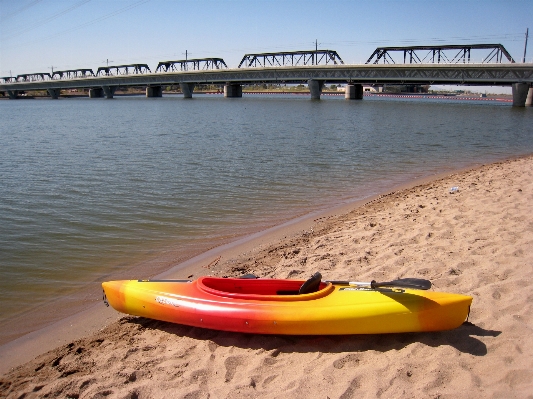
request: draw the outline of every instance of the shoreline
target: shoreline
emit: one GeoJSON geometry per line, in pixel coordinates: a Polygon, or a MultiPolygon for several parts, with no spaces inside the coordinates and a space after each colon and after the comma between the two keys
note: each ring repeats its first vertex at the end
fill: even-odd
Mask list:
{"type": "MultiPolygon", "coordinates": [[[[406,99],[418,99],[472,101],[486,101],[495,102],[512,103],[512,96],[508,95],[493,95],[482,97],[475,94],[469,95],[454,95],[431,93],[408,93],[404,92],[392,93],[366,92],[362,94],[367,97],[401,98],[406,99]]],[[[310,91],[269,91],[252,90],[248,91],[243,91],[243,94],[250,95],[300,95],[310,96],[310,91]]],[[[114,96],[115,98],[122,97],[146,97],[143,92],[128,93],[118,92],[114,96]]],[[[63,94],[59,98],[66,99],[88,98],[87,94],[63,94]]],[[[345,92],[324,91],[320,94],[327,97],[337,97],[344,96],[345,92]]],[[[193,95],[223,95],[223,92],[217,91],[197,91],[193,95]]],[[[18,99],[50,99],[50,96],[23,96],[18,99]]],[[[182,96],[184,93],[176,92],[164,92],[165,96],[182,96]]],[[[9,100],[9,98],[0,96],[0,100],[9,100]]]]}
{"type": "MultiPolygon", "coordinates": [[[[479,170],[483,168],[523,160],[533,159],[533,153],[487,164],[480,164],[452,171],[444,172],[415,179],[393,187],[381,193],[360,200],[352,201],[313,211],[275,226],[238,238],[233,241],[214,247],[153,276],[153,278],[194,278],[208,274],[217,275],[230,263],[237,263],[264,250],[264,248],[283,244],[317,229],[325,220],[341,218],[370,204],[397,193],[408,192],[424,185],[436,183],[444,179],[449,179],[454,176],[479,170]],[[217,267],[211,270],[206,267],[214,263],[217,267]]],[[[0,375],[33,359],[37,356],[65,344],[96,333],[124,316],[109,308],[105,308],[100,299],[89,307],[8,342],[0,346],[0,375]]],[[[246,270],[247,273],[255,270],[246,270]]]]}

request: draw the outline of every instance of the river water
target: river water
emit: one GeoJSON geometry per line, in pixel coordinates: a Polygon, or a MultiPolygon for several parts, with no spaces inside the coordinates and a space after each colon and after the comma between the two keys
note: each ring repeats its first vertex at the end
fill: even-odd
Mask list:
{"type": "Polygon", "coordinates": [[[190,101],[174,95],[161,98],[119,97],[112,100],[80,98],[74,99],[0,101],[0,316],[0,325],[54,298],[69,295],[88,287],[100,292],[99,282],[114,274],[146,279],[158,271],[157,267],[139,268],[130,276],[130,268],[158,258],[170,248],[181,248],[184,255],[173,260],[176,264],[191,255],[231,239],[317,209],[369,196],[419,177],[517,156],[533,153],[533,108],[511,108],[510,103],[367,97],[362,101],[347,101],[336,96],[312,102],[306,95],[245,95],[239,99],[225,99],[218,95],[197,95],[190,101]]]}

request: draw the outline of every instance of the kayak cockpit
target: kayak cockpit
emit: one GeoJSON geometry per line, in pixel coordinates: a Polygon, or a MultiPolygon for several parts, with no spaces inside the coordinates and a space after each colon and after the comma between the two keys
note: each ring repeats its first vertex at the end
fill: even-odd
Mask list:
{"type": "Polygon", "coordinates": [[[197,280],[197,285],[200,290],[218,296],[239,299],[270,301],[303,301],[321,298],[329,294],[334,291],[334,286],[328,282],[315,282],[314,284],[316,291],[308,293],[300,293],[302,286],[307,282],[296,280],[268,279],[246,279],[230,278],[202,277],[197,280]]]}

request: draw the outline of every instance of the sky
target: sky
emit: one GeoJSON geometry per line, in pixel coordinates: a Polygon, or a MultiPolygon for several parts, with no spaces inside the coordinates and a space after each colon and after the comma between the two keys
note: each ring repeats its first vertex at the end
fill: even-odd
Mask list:
{"type": "MultiPolygon", "coordinates": [[[[531,27],[533,37],[533,0],[330,0],[35,0],[0,0],[0,76],[15,76],[19,74],[85,68],[96,70],[99,66],[145,63],[154,71],[159,61],[184,59],[186,51],[188,58],[223,58],[229,67],[237,67],[244,54],[281,51],[312,50],[317,40],[319,49],[334,49],[347,64],[365,63],[377,47],[427,45],[501,43],[518,62],[522,62],[526,29],[531,27]]],[[[533,62],[533,38],[529,37],[526,61],[533,62]]],[[[488,92],[510,92],[510,89],[494,88],[488,92]]]]}

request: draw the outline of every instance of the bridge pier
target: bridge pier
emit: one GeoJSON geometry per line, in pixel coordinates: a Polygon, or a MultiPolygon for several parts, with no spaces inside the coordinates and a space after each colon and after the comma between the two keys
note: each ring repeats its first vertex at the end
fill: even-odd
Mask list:
{"type": "Polygon", "coordinates": [[[149,86],[147,87],[146,88],[146,97],[152,98],[153,97],[162,97],[162,86],[149,86]]]}
{"type": "Polygon", "coordinates": [[[315,79],[312,79],[308,80],[308,85],[312,99],[320,100],[321,93],[324,85],[324,81],[314,80],[315,79]]]}
{"type": "Polygon", "coordinates": [[[17,90],[7,90],[7,92],[9,99],[17,99],[19,91],[17,90]]]}
{"type": "Polygon", "coordinates": [[[224,97],[231,98],[243,97],[242,96],[242,85],[238,84],[231,84],[229,83],[224,86],[224,97]]]}
{"type": "Polygon", "coordinates": [[[60,95],[60,89],[58,89],[48,88],[47,91],[49,95],[52,99],[58,99],[60,95]]]}
{"type": "Polygon", "coordinates": [[[525,106],[533,106],[533,87],[530,87],[528,91],[527,100],[526,98],[525,106]]]}
{"type": "Polygon", "coordinates": [[[363,99],[363,88],[362,84],[356,84],[348,83],[346,87],[345,95],[345,99],[352,100],[359,100],[363,99]]]}
{"type": "Polygon", "coordinates": [[[107,99],[112,99],[115,92],[117,88],[117,86],[103,86],[102,89],[107,99]]]}
{"type": "Polygon", "coordinates": [[[89,98],[100,98],[104,97],[104,93],[102,88],[92,88],[90,89],[89,90],[89,98]]]}
{"type": "Polygon", "coordinates": [[[526,100],[528,96],[529,88],[530,85],[527,83],[515,83],[513,84],[512,84],[513,106],[516,107],[524,107],[526,103],[526,100]]]}
{"type": "MultiPolygon", "coordinates": [[[[184,98],[192,98],[192,94],[195,87],[195,83],[187,83],[181,82],[180,85],[181,90],[184,98]]],[[[241,91],[241,97],[242,95],[242,89],[241,91]]]]}

